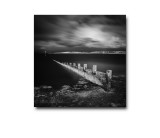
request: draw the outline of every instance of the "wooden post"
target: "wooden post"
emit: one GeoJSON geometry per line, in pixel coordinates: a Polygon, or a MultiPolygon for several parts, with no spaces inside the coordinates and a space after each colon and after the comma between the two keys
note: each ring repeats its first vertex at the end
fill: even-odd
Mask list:
{"type": "Polygon", "coordinates": [[[81,67],[80,63],[78,63],[78,69],[82,68],[81,67]]]}
{"type": "Polygon", "coordinates": [[[76,67],[76,63],[73,63],[73,67],[76,67]]]}
{"type": "Polygon", "coordinates": [[[107,79],[107,90],[110,90],[111,89],[111,85],[112,75],[112,70],[108,70],[106,71],[107,79]]]}
{"type": "Polygon", "coordinates": [[[72,63],[70,63],[70,66],[72,66],[72,63]]]}
{"type": "Polygon", "coordinates": [[[97,65],[93,65],[92,72],[94,74],[96,74],[97,70],[97,65]]]}
{"type": "Polygon", "coordinates": [[[83,66],[84,72],[87,68],[87,64],[84,64],[84,68],[83,66]]]}

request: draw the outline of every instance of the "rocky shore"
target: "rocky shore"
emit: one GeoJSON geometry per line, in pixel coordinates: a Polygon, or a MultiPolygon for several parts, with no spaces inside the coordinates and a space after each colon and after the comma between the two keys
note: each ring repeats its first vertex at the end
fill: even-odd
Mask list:
{"type": "Polygon", "coordinates": [[[126,81],[124,76],[113,76],[112,85],[112,90],[108,91],[103,87],[99,86],[88,81],[83,78],[79,78],[81,79],[76,84],[72,86],[66,85],[62,86],[60,89],[56,90],[55,91],[54,86],[50,86],[44,85],[37,87],[34,88],[34,106],[37,107],[126,107],[126,81]]]}

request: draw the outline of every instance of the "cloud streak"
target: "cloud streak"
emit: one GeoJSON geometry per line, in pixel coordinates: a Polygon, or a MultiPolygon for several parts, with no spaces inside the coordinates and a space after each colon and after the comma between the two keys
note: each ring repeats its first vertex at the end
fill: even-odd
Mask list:
{"type": "Polygon", "coordinates": [[[35,15],[34,20],[34,29],[35,49],[36,51],[45,50],[43,49],[50,51],[48,52],[67,51],[82,51],[80,50],[87,51],[91,51],[95,49],[97,50],[110,49],[126,49],[126,17],[122,15],[116,16],[96,16],[90,15],[92,16],[74,15],[69,16],[55,15],[45,15],[39,16],[41,15],[35,15]]]}

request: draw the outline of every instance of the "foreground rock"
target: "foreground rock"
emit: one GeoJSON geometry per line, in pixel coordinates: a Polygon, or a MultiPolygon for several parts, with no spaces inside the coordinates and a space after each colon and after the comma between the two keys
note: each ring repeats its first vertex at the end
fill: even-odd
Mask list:
{"type": "Polygon", "coordinates": [[[125,107],[126,105],[126,95],[125,78],[120,77],[120,78],[116,76],[114,80],[113,81],[113,87],[114,88],[109,91],[107,91],[103,88],[99,86],[89,82],[82,78],[76,84],[72,86],[66,85],[62,86],[60,90],[53,90],[55,89],[51,87],[53,86],[45,86],[35,87],[35,107],[41,107],[45,106],[50,107],[125,107]]]}

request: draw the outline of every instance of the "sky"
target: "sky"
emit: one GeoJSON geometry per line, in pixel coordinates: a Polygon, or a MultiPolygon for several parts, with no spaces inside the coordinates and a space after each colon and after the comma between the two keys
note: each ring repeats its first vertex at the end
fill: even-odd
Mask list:
{"type": "Polygon", "coordinates": [[[35,52],[42,52],[47,51],[48,53],[61,52],[74,52],[72,51],[79,52],[89,52],[96,51],[119,50],[126,50],[126,16],[124,15],[35,15],[34,18],[34,46],[35,52]]]}

